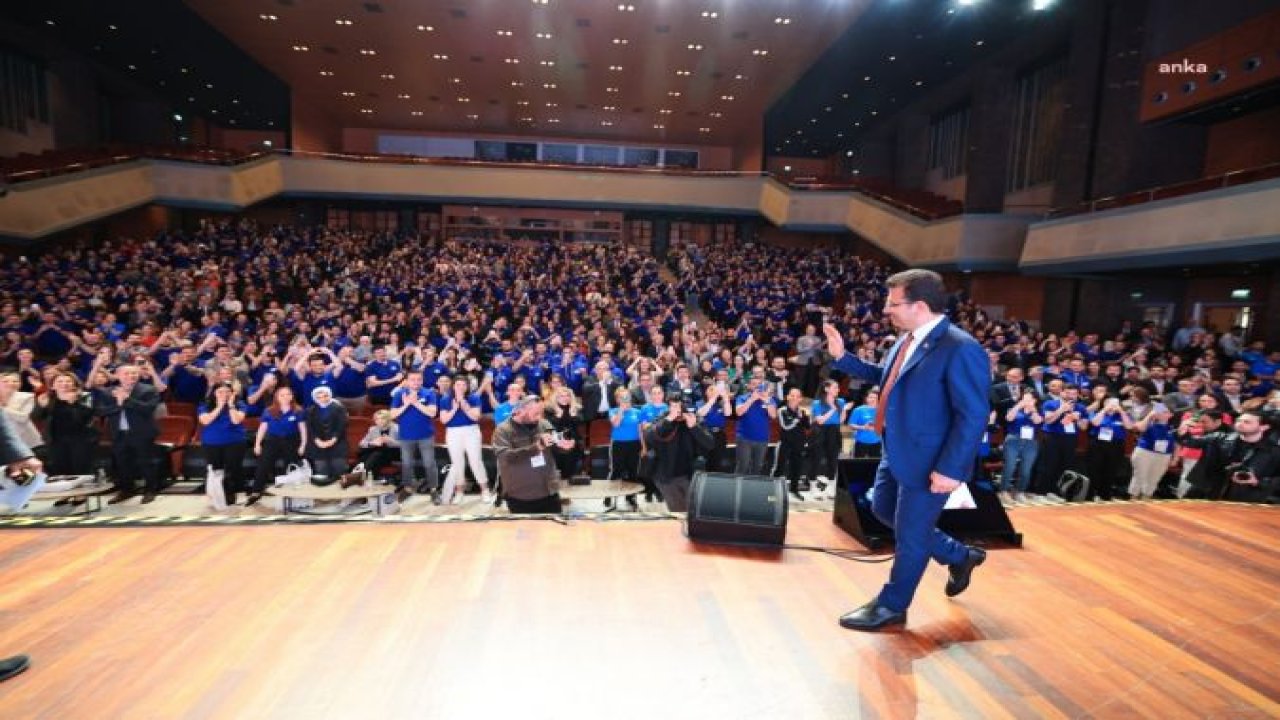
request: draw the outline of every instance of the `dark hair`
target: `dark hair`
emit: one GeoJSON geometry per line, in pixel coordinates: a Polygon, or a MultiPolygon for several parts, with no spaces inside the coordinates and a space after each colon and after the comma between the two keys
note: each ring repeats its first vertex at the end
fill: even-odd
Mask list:
{"type": "MultiPolygon", "coordinates": [[[[1252,416],[1257,418],[1261,424],[1268,425],[1272,424],[1269,417],[1270,413],[1265,413],[1261,411],[1252,409],[1242,411],[1237,415],[1237,419],[1247,415],[1252,416]]],[[[1217,411],[1208,411],[1212,413],[1217,411]]]]}
{"type": "Polygon", "coordinates": [[[910,269],[890,276],[886,281],[886,286],[890,288],[902,287],[904,297],[911,302],[924,302],[933,313],[942,313],[946,308],[949,297],[941,276],[934,271],[922,269],[910,269]]]}

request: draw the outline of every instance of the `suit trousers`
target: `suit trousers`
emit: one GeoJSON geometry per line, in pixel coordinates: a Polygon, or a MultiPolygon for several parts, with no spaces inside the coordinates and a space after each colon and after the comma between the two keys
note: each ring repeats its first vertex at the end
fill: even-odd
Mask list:
{"type": "Polygon", "coordinates": [[[1044,433],[1038,464],[1037,481],[1033,491],[1039,494],[1056,493],[1059,479],[1064,471],[1078,469],[1077,452],[1078,438],[1076,434],[1058,433],[1044,433]]]}
{"type": "Polygon", "coordinates": [[[895,557],[888,581],[877,598],[880,605],[894,611],[905,611],[911,603],[930,558],[941,564],[950,565],[964,561],[969,554],[966,546],[937,529],[936,525],[949,494],[931,492],[928,485],[904,484],[895,478],[886,457],[879,465],[872,491],[872,511],[879,520],[893,529],[895,534],[895,557]]]}
{"type": "Polygon", "coordinates": [[[112,444],[115,483],[119,490],[126,492],[136,492],[136,479],[143,478],[145,492],[158,493],[160,489],[160,462],[161,458],[153,437],[136,435],[127,431],[119,431],[114,438],[112,444]]]}

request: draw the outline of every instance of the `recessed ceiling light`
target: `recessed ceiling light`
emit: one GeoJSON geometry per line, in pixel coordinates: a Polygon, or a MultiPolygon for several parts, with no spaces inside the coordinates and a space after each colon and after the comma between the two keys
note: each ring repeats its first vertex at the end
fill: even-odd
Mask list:
{"type": "Polygon", "coordinates": [[[535,38],[540,39],[552,39],[552,34],[550,33],[539,32],[535,34],[535,38]]]}
{"type": "Polygon", "coordinates": [[[127,66],[129,70],[133,71],[137,70],[137,66],[134,64],[130,64],[127,66]]]}
{"type": "Polygon", "coordinates": [[[615,87],[608,87],[605,89],[607,93],[615,93],[619,92],[619,88],[615,87]]]}
{"type": "Polygon", "coordinates": [[[458,96],[457,101],[463,103],[469,103],[470,101],[469,97],[459,97],[458,96]]]}
{"type": "Polygon", "coordinates": [[[610,127],[614,124],[610,121],[605,120],[607,121],[601,121],[602,126],[610,127]]]}
{"type": "Polygon", "coordinates": [[[915,86],[917,86],[918,87],[923,85],[925,83],[921,80],[917,80],[916,82],[915,80],[915,86]]]}
{"type": "Polygon", "coordinates": [[[416,29],[421,32],[427,32],[434,31],[434,27],[432,26],[419,24],[416,29]]]}
{"type": "Polygon", "coordinates": [[[560,123],[560,119],[558,118],[552,118],[548,119],[548,123],[556,124],[560,123]]]}
{"type": "Polygon", "coordinates": [[[556,83],[543,83],[542,87],[545,89],[557,89],[557,86],[558,87],[556,83]]]}
{"type": "Polygon", "coordinates": [[[517,58],[505,58],[503,63],[512,64],[519,64],[520,60],[517,58]]]}
{"type": "Polygon", "coordinates": [[[689,76],[691,75],[691,71],[685,70],[677,70],[676,73],[677,76],[689,76]]]}
{"type": "Polygon", "coordinates": [[[373,110],[369,108],[363,108],[359,111],[364,114],[372,114],[373,110]]]}
{"type": "Polygon", "coordinates": [[[213,84],[209,83],[206,83],[205,86],[208,89],[213,89],[213,84]]]}
{"type": "Polygon", "coordinates": [[[411,115],[414,116],[421,116],[424,114],[423,111],[411,111],[411,115]]]}
{"type": "Polygon", "coordinates": [[[628,12],[635,12],[635,6],[628,4],[620,4],[616,7],[619,11],[628,12]]]}
{"type": "Polygon", "coordinates": [[[458,77],[452,77],[451,79],[450,77],[450,82],[454,84],[460,84],[462,81],[462,79],[458,77]]]}
{"type": "Polygon", "coordinates": [[[666,94],[671,97],[679,97],[681,96],[681,92],[677,91],[670,91],[666,94]]]}
{"type": "Polygon", "coordinates": [[[896,56],[894,55],[889,55],[887,59],[891,62],[896,61],[896,56]]]}
{"type": "Polygon", "coordinates": [[[787,25],[791,24],[792,20],[786,17],[776,17],[774,21],[776,25],[777,24],[783,25],[787,25]]]}
{"type": "Polygon", "coordinates": [[[363,48],[359,50],[360,55],[371,56],[376,55],[376,50],[367,48],[363,48]]]}
{"type": "Polygon", "coordinates": [[[704,49],[704,45],[691,43],[687,45],[687,49],[691,50],[700,51],[704,49]]]}
{"type": "Polygon", "coordinates": [[[709,116],[713,118],[720,118],[724,115],[723,114],[722,112],[715,111],[717,112],[713,112],[709,113],[709,116]]]}
{"type": "Polygon", "coordinates": [[[517,101],[517,104],[521,106],[527,106],[531,103],[527,100],[519,100],[521,101],[517,101]]]}
{"type": "Polygon", "coordinates": [[[739,81],[747,79],[747,76],[742,74],[736,74],[733,79],[739,81]]]}
{"type": "Polygon", "coordinates": [[[975,43],[976,46],[981,46],[985,44],[985,40],[977,40],[975,43]]]}
{"type": "Polygon", "coordinates": [[[872,78],[868,75],[869,76],[864,76],[864,81],[866,82],[870,82],[872,78]]]}
{"type": "Polygon", "coordinates": [[[832,112],[832,109],[834,109],[830,106],[826,106],[824,109],[825,112],[832,112]]]}
{"type": "Polygon", "coordinates": [[[872,110],[870,113],[870,115],[874,116],[878,115],[878,111],[872,110]]]}
{"type": "Polygon", "coordinates": [[[616,45],[625,45],[629,44],[629,40],[622,38],[613,38],[612,43],[616,45]]]}
{"type": "Polygon", "coordinates": [[[318,72],[322,76],[329,77],[331,77],[335,74],[331,71],[326,70],[322,70],[318,72]]]}
{"type": "Polygon", "coordinates": [[[187,74],[191,71],[186,67],[182,67],[179,71],[183,74],[187,74]]]}
{"type": "Polygon", "coordinates": [[[542,60],[539,64],[545,67],[552,67],[556,65],[556,62],[552,60],[542,60]]]}
{"type": "Polygon", "coordinates": [[[757,48],[752,50],[752,54],[756,56],[767,56],[769,52],[767,49],[761,49],[757,48]]]}
{"type": "Polygon", "coordinates": [[[117,25],[112,24],[108,24],[108,29],[112,31],[115,31],[119,29],[117,25]]]}
{"type": "Polygon", "coordinates": [[[670,109],[665,109],[665,108],[659,110],[660,114],[668,115],[673,113],[674,112],[670,109]]]}
{"type": "Polygon", "coordinates": [[[478,114],[469,114],[468,113],[467,118],[473,120],[478,120],[479,116],[478,114]]]}
{"type": "Polygon", "coordinates": [[[406,93],[401,93],[397,95],[398,99],[410,99],[410,95],[406,93]]]}
{"type": "MultiPolygon", "coordinates": [[[[259,16],[261,20],[275,22],[273,21],[278,21],[278,16],[271,14],[260,14],[259,16]]],[[[52,25],[54,21],[46,21],[52,25]]]]}
{"type": "Polygon", "coordinates": [[[353,23],[353,21],[349,19],[336,19],[334,24],[341,26],[351,26],[353,23]]]}
{"type": "Polygon", "coordinates": [[[607,68],[611,71],[618,72],[623,70],[623,66],[619,65],[611,65],[607,68]]]}
{"type": "Polygon", "coordinates": [[[513,81],[509,84],[513,87],[523,87],[524,83],[520,81],[513,81]]]}
{"type": "Polygon", "coordinates": [[[309,47],[304,45],[293,45],[292,48],[294,51],[301,52],[305,52],[309,51],[309,47]]]}
{"type": "Polygon", "coordinates": [[[553,102],[547,102],[546,104],[545,102],[545,107],[552,108],[558,107],[558,104],[553,102]]]}
{"type": "Polygon", "coordinates": [[[509,37],[513,35],[513,31],[500,29],[496,31],[497,35],[501,36],[505,36],[509,37]]]}
{"type": "Polygon", "coordinates": [[[381,78],[387,80],[391,80],[395,79],[395,74],[385,73],[380,75],[381,78]]]}
{"type": "Polygon", "coordinates": [[[731,95],[722,95],[719,99],[726,101],[731,101],[735,100],[735,96],[731,95]]]}
{"type": "Polygon", "coordinates": [[[661,124],[655,124],[651,127],[653,127],[653,129],[657,129],[662,130],[660,129],[665,129],[665,125],[661,124]]]}
{"type": "Polygon", "coordinates": [[[711,132],[711,128],[707,127],[701,127],[700,129],[699,127],[699,132],[704,133],[709,133],[711,132]]]}
{"type": "Polygon", "coordinates": [[[345,97],[353,97],[357,94],[353,91],[344,91],[340,94],[345,97]]]}
{"type": "Polygon", "coordinates": [[[714,19],[718,18],[718,12],[714,11],[705,10],[701,12],[701,17],[710,19],[714,19]]]}
{"type": "Polygon", "coordinates": [[[448,60],[449,56],[446,54],[441,54],[437,53],[432,55],[433,59],[438,60],[448,60]]]}
{"type": "Polygon", "coordinates": [[[532,0],[533,4],[538,5],[547,5],[549,2],[549,0],[532,0]]]}

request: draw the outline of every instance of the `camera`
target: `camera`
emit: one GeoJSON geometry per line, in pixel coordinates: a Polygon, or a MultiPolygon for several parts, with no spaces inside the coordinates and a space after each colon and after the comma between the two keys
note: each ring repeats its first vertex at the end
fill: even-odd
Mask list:
{"type": "Polygon", "coordinates": [[[1247,481],[1253,474],[1253,470],[1242,463],[1233,463],[1224,468],[1225,472],[1230,476],[1233,481],[1238,482],[1247,481]]]}

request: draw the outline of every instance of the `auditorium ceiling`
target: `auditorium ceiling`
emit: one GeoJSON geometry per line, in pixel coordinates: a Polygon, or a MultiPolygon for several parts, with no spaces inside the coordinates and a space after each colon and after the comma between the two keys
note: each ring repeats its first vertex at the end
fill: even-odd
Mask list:
{"type": "Polygon", "coordinates": [[[616,140],[718,144],[759,140],[763,114],[862,13],[872,0],[626,0],[451,0],[445,3],[407,0],[261,0],[253,2],[186,0],[188,6],[292,88],[301,101],[325,107],[345,126],[597,137],[616,140]]]}

